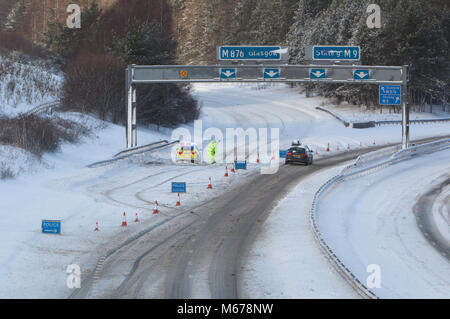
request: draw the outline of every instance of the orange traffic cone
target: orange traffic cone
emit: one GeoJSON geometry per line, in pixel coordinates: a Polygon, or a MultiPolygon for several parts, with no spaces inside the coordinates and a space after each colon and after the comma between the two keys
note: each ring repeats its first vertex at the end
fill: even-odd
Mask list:
{"type": "Polygon", "coordinates": [[[232,165],[231,172],[234,173],[235,173],[235,165],[233,162],[232,165]]]}
{"type": "Polygon", "coordinates": [[[154,205],[153,215],[154,214],[158,214],[159,213],[158,208],[158,204],[157,200],[155,200],[154,205]]]}
{"type": "Polygon", "coordinates": [[[94,231],[99,231],[98,224],[98,220],[96,223],[96,229],[95,227],[94,231]]]}
{"type": "Polygon", "coordinates": [[[257,154],[257,158],[256,163],[260,163],[259,154],[258,152],[257,154]]]}
{"type": "Polygon", "coordinates": [[[122,225],[122,227],[126,227],[127,225],[126,218],[126,214],[124,211],[123,215],[123,219],[121,227],[122,225]]]}
{"type": "Polygon", "coordinates": [[[229,176],[228,173],[228,169],[226,164],[226,171],[224,175],[224,177],[228,177],[229,176]]]}
{"type": "Polygon", "coordinates": [[[210,189],[212,189],[212,186],[211,177],[209,177],[209,183],[207,188],[210,189]]]}
{"type": "Polygon", "coordinates": [[[330,144],[329,142],[326,150],[328,152],[330,152],[330,144]]]}
{"type": "Polygon", "coordinates": [[[135,221],[136,223],[139,222],[138,213],[136,213],[135,221]]]}
{"type": "Polygon", "coordinates": [[[176,202],[176,206],[181,206],[180,194],[178,192],[178,201],[176,202]]]}

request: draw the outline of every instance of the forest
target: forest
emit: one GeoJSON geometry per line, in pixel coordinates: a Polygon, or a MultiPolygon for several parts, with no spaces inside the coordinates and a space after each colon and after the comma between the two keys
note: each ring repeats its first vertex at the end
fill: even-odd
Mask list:
{"type": "MultiPolygon", "coordinates": [[[[368,28],[366,22],[368,15],[366,8],[374,0],[78,0],[0,0],[0,51],[20,50],[29,55],[51,59],[66,73],[62,94],[63,108],[98,114],[100,118],[116,122],[124,122],[124,69],[127,64],[216,64],[216,46],[225,44],[246,45],[286,45],[290,47],[290,64],[304,64],[305,45],[360,45],[362,53],[362,65],[410,65],[409,97],[412,104],[424,112],[433,104],[448,105],[450,62],[449,54],[450,2],[437,0],[376,0],[381,9],[381,28],[368,28]],[[67,17],[66,8],[69,3],[78,3],[82,9],[82,28],[70,29],[64,24],[67,17]]],[[[139,118],[143,123],[171,127],[190,122],[199,116],[200,107],[190,94],[188,85],[148,85],[146,90],[138,90],[139,118]]],[[[315,84],[301,87],[309,94],[313,92],[333,99],[338,102],[346,101],[352,104],[378,108],[377,88],[373,86],[325,85],[315,84]]]]}

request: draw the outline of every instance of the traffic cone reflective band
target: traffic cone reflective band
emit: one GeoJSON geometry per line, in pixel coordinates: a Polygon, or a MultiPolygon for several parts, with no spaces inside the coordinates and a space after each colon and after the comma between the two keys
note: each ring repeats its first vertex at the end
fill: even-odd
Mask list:
{"type": "Polygon", "coordinates": [[[210,189],[212,189],[212,186],[211,177],[209,177],[209,183],[207,188],[210,189]]]}
{"type": "Polygon", "coordinates": [[[153,214],[158,214],[159,210],[158,212],[158,203],[155,199],[154,206],[153,214]]]}
{"type": "Polygon", "coordinates": [[[232,165],[231,172],[234,173],[235,173],[235,165],[233,162],[232,165]]]}
{"type": "Polygon", "coordinates": [[[136,223],[139,222],[138,213],[136,213],[135,221],[136,223]]]}
{"type": "Polygon", "coordinates": [[[328,152],[330,152],[330,144],[329,142],[326,150],[328,152]]]}
{"type": "Polygon", "coordinates": [[[178,192],[178,201],[176,202],[176,206],[181,206],[180,194],[178,192]]]}
{"type": "Polygon", "coordinates": [[[124,211],[123,216],[122,227],[126,227],[127,225],[126,218],[126,214],[124,211]]]}
{"type": "Polygon", "coordinates": [[[99,231],[98,224],[98,222],[96,222],[96,229],[95,227],[94,231],[99,231]]]}
{"type": "Polygon", "coordinates": [[[229,176],[228,173],[228,169],[226,164],[226,171],[224,175],[224,177],[228,177],[229,176]]]}

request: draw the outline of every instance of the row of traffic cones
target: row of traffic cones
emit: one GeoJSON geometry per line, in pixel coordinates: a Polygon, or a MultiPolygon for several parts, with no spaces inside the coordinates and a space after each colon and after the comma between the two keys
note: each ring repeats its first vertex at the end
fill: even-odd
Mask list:
{"type": "MultiPolygon", "coordinates": [[[[123,213],[123,217],[121,225],[123,227],[127,227],[126,213],[124,211],[123,213]]],[[[134,222],[137,223],[140,221],[138,215],[138,213],[135,214],[135,218],[134,222]]],[[[94,230],[95,231],[100,231],[99,227],[99,223],[97,220],[96,225],[96,226],[94,230]]]]}
{"type": "MultiPolygon", "coordinates": [[[[330,152],[331,148],[330,147],[330,143],[327,144],[326,152],[330,152]]],[[[350,144],[347,144],[347,150],[350,150],[351,148],[350,144]]],[[[376,142],[374,138],[372,145],[376,146],[376,142]]],[[[340,149],[339,145],[337,145],[336,148],[337,151],[341,150],[340,149]]],[[[364,147],[363,146],[362,142],[360,142],[360,148],[364,147]]],[[[317,150],[316,153],[317,155],[317,150]]]]}
{"type": "MultiPolygon", "coordinates": [[[[127,227],[126,212],[123,212],[122,224],[120,225],[123,227],[127,227]]],[[[155,215],[159,213],[158,205],[159,205],[157,200],[155,200],[154,205],[153,214],[155,214],[155,215]]],[[[176,206],[181,206],[181,201],[180,194],[178,194],[178,199],[176,203],[176,206]]],[[[137,223],[140,221],[138,215],[138,213],[136,213],[134,222],[137,223]]],[[[96,225],[94,231],[99,231],[99,224],[97,220],[96,225]]]]}

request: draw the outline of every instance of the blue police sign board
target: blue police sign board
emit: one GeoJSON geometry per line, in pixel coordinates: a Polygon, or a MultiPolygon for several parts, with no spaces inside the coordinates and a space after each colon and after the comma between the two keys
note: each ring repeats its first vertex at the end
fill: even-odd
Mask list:
{"type": "Polygon", "coordinates": [[[368,70],[355,70],[353,74],[354,74],[354,80],[369,80],[370,78],[370,71],[368,70]]]}
{"type": "Polygon", "coordinates": [[[280,156],[278,157],[282,158],[286,158],[287,154],[287,150],[280,150],[280,156]]]}
{"type": "Polygon", "coordinates": [[[401,85],[380,85],[379,88],[379,104],[382,105],[401,105],[401,104],[402,96],[401,98],[402,90],[401,85]]]}
{"type": "Polygon", "coordinates": [[[221,60],[281,60],[282,47],[278,46],[221,46],[219,48],[218,59],[221,60]]]}
{"type": "Polygon", "coordinates": [[[220,78],[223,79],[236,79],[236,69],[234,68],[222,68],[220,72],[220,78]]]}
{"type": "Polygon", "coordinates": [[[247,163],[246,161],[242,162],[239,162],[235,161],[235,169],[238,170],[246,170],[247,168],[247,163]]]}
{"type": "Polygon", "coordinates": [[[326,77],[326,70],[324,69],[311,69],[310,72],[310,78],[313,79],[325,79],[326,77]]]}
{"type": "Polygon", "coordinates": [[[61,221],[59,220],[42,220],[41,229],[42,227],[42,233],[51,234],[60,234],[61,232],[61,221]]]}
{"type": "Polygon", "coordinates": [[[312,54],[313,60],[326,60],[355,61],[360,61],[360,46],[314,46],[312,54]]]}
{"type": "Polygon", "coordinates": [[[186,184],[185,182],[179,183],[181,182],[172,182],[172,193],[186,193],[186,184]]]}
{"type": "Polygon", "coordinates": [[[264,69],[264,78],[267,79],[279,79],[280,77],[280,69],[275,69],[272,68],[268,69],[264,69]]]}

